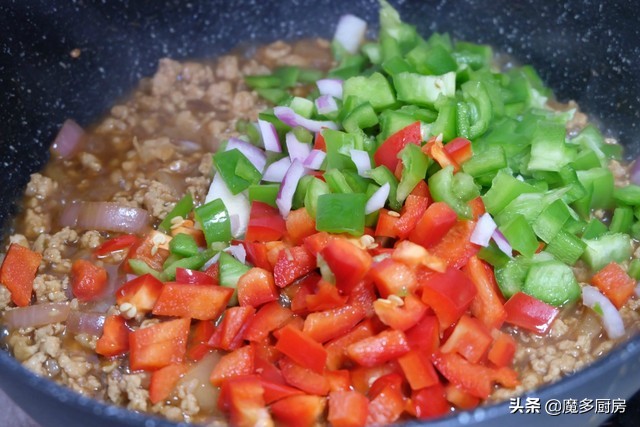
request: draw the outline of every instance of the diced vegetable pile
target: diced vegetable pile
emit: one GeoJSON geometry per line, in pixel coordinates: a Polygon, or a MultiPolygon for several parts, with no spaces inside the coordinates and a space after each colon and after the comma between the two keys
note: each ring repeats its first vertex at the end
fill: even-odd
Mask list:
{"type": "MultiPolygon", "coordinates": [[[[517,345],[506,325],[545,335],[563,307],[581,300],[601,316],[609,338],[620,338],[626,333],[618,311],[635,293],[640,261],[631,259],[633,238],[640,238],[640,186],[615,187],[608,161],[620,158],[620,146],[608,144],[592,124],[570,137],[565,130],[575,111],[555,111],[546,104],[551,94],[530,66],[496,70],[490,47],[452,40],[439,33],[424,39],[382,0],[378,42],[365,41],[366,24],[351,14],[341,19],[332,45],[337,65],[325,76],[315,71],[283,66],[269,75],[246,77],[246,84],[277,106],[261,114],[258,123],[238,122],[244,137],[231,139],[213,157],[214,177],[206,202],[197,207],[188,193],[152,233],[142,237],[131,234],[116,235],[94,251],[100,259],[119,251],[129,252],[121,267],[134,276],[115,292],[120,314],[108,316],[95,351],[106,358],[128,355],[130,369],[151,372],[150,399],[153,404],[168,399],[181,377],[213,352],[223,354],[208,375],[211,385],[221,388],[216,404],[233,425],[268,425],[271,419],[284,425],[312,425],[324,416],[334,427],[392,423],[405,417],[429,418],[479,406],[499,386],[512,388],[520,384],[512,363],[517,345]],[[571,267],[582,262],[594,272],[589,285],[579,283],[571,267]],[[134,321],[152,317],[162,321],[140,329],[134,321]],[[292,87],[310,88],[308,97],[290,96],[292,87]]],[[[14,244],[5,258],[0,277],[19,307],[28,306],[40,255],[14,244]]],[[[82,302],[102,297],[108,274],[92,260],[77,260],[72,269],[73,295],[82,302]]]]}

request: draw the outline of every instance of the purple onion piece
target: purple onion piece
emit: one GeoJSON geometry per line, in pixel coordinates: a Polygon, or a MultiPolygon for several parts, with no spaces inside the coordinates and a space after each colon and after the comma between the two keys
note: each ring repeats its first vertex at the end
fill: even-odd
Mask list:
{"type": "Polygon", "coordinates": [[[287,171],[291,165],[291,160],[287,156],[269,165],[266,169],[261,180],[269,182],[281,182],[283,179],[287,171]]]}
{"type": "Polygon", "coordinates": [[[237,245],[230,245],[225,251],[232,255],[235,258],[242,263],[245,263],[246,259],[246,251],[244,245],[240,244],[235,244],[237,245]]]}
{"type": "Polygon", "coordinates": [[[274,108],[274,113],[278,119],[288,126],[293,127],[300,126],[312,132],[319,132],[325,128],[336,130],[339,129],[335,122],[327,121],[319,121],[308,119],[294,112],[295,111],[288,107],[279,106],[274,108]]]}
{"type": "Polygon", "coordinates": [[[68,119],[63,124],[51,146],[51,151],[60,158],[66,159],[72,157],[78,150],[85,135],[85,131],[75,121],[68,119]]]}
{"type": "Polygon", "coordinates": [[[330,96],[339,99],[343,99],[343,81],[338,79],[321,79],[316,82],[318,89],[320,94],[324,96],[330,96]]]}
{"type": "Polygon", "coordinates": [[[324,115],[332,113],[338,111],[338,106],[334,98],[330,95],[322,95],[315,100],[315,104],[318,114],[324,115]]]}
{"type": "Polygon", "coordinates": [[[258,127],[261,134],[265,150],[273,152],[282,152],[282,150],[277,131],[273,123],[263,120],[258,120],[258,127]]]}
{"type": "Polygon", "coordinates": [[[470,239],[471,243],[473,243],[485,247],[489,245],[490,240],[494,233],[497,228],[497,226],[495,222],[489,213],[484,213],[478,220],[470,239]]]}
{"type": "Polygon", "coordinates": [[[512,253],[513,251],[512,247],[506,238],[499,229],[495,229],[494,233],[492,234],[492,238],[497,245],[499,249],[511,258],[513,257],[512,253]]]}
{"type": "Polygon", "coordinates": [[[79,334],[87,334],[95,336],[101,336],[105,319],[105,313],[86,312],[71,310],[66,321],[66,330],[71,333],[76,335],[79,334]]]}
{"type": "Polygon", "coordinates": [[[282,217],[286,219],[291,209],[293,199],[298,183],[305,173],[305,169],[301,162],[294,160],[283,178],[276,200],[276,204],[282,217]]]}
{"type": "Polygon", "coordinates": [[[609,338],[615,339],[623,337],[625,333],[624,323],[619,312],[609,299],[605,296],[595,287],[587,285],[582,287],[582,296],[583,304],[593,309],[600,316],[605,330],[609,338]]]}
{"type": "Polygon", "coordinates": [[[50,303],[36,304],[31,306],[21,307],[6,311],[3,316],[4,322],[10,329],[14,329],[43,326],[54,323],[64,322],[68,317],[70,310],[69,303],[50,303]]]}
{"type": "Polygon", "coordinates": [[[289,155],[291,161],[298,160],[302,162],[308,157],[311,151],[311,146],[298,140],[293,132],[288,132],[286,135],[286,144],[289,155]]]}
{"type": "Polygon", "coordinates": [[[80,207],[77,222],[77,226],[85,229],[94,230],[99,230],[130,233],[138,233],[144,230],[149,225],[149,215],[146,210],[139,208],[131,207],[112,202],[83,202],[80,207]]]}
{"type": "Polygon", "coordinates": [[[238,149],[252,164],[261,174],[264,170],[267,160],[266,155],[262,150],[247,142],[237,138],[232,137],[228,141],[226,148],[226,152],[233,149],[238,149]]]}
{"type": "Polygon", "coordinates": [[[640,158],[639,158],[634,161],[632,166],[629,171],[629,176],[630,182],[631,182],[636,185],[640,185],[640,158]]]}
{"type": "Polygon", "coordinates": [[[371,170],[371,160],[368,152],[363,150],[351,149],[350,154],[351,159],[356,166],[359,175],[364,177],[368,177],[367,172],[371,170]]]}
{"type": "Polygon", "coordinates": [[[319,170],[326,157],[326,153],[324,151],[313,149],[306,158],[303,162],[303,166],[307,168],[315,170],[319,170]]]}
{"type": "Polygon", "coordinates": [[[365,207],[365,214],[370,214],[384,207],[387,199],[389,197],[390,187],[390,183],[385,183],[379,188],[375,191],[367,201],[365,207]]]}

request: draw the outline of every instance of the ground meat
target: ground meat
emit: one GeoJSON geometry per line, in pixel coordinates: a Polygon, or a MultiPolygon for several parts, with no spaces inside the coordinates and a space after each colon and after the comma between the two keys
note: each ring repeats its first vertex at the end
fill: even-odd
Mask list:
{"type": "Polygon", "coordinates": [[[31,174],[30,180],[27,186],[25,193],[26,196],[33,197],[39,199],[45,199],[49,197],[54,194],[58,187],[58,184],[52,179],[39,173],[31,174]]]}

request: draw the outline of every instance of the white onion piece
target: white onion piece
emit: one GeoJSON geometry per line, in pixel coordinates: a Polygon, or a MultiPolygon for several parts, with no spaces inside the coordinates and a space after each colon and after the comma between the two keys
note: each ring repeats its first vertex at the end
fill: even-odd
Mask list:
{"type": "Polygon", "coordinates": [[[332,113],[338,111],[338,105],[335,100],[331,95],[322,95],[315,100],[316,109],[319,114],[324,115],[332,113]]]}
{"type": "Polygon", "coordinates": [[[277,131],[273,123],[263,120],[258,120],[258,127],[261,134],[263,143],[265,150],[274,152],[278,152],[278,153],[282,151],[277,131]]]}
{"type": "Polygon", "coordinates": [[[208,259],[205,263],[202,269],[205,270],[206,270],[217,262],[218,262],[220,256],[220,252],[216,252],[209,260],[208,259]]]}
{"type": "Polygon", "coordinates": [[[364,150],[350,149],[350,155],[351,159],[356,166],[359,175],[364,177],[368,177],[367,172],[371,170],[371,161],[368,153],[364,150]]]}
{"type": "Polygon", "coordinates": [[[263,175],[262,180],[269,182],[281,182],[283,179],[287,171],[291,165],[291,161],[288,157],[284,157],[268,166],[263,175]]]}
{"type": "Polygon", "coordinates": [[[76,335],[79,334],[87,334],[99,337],[102,335],[105,316],[103,313],[87,312],[83,312],[75,310],[71,310],[66,321],[66,330],[71,333],[76,335]]]}
{"type": "Polygon", "coordinates": [[[79,210],[77,225],[82,228],[92,230],[99,230],[130,233],[138,233],[144,230],[149,224],[149,215],[146,210],[139,208],[131,207],[112,202],[83,202],[79,210]]]}
{"type": "Polygon", "coordinates": [[[512,254],[513,250],[512,247],[505,237],[500,231],[497,227],[492,235],[492,238],[497,245],[499,249],[511,258],[513,258],[512,254]]]}
{"type": "Polygon", "coordinates": [[[594,312],[600,316],[602,320],[603,326],[609,338],[614,339],[621,338],[625,333],[624,323],[619,312],[609,299],[605,296],[595,287],[587,285],[582,287],[582,299],[584,305],[594,309],[594,312]],[[594,308],[598,305],[599,309],[594,308]]]}
{"type": "Polygon", "coordinates": [[[237,245],[230,245],[227,249],[226,247],[225,252],[227,252],[233,256],[235,258],[242,263],[245,263],[246,259],[246,251],[244,245],[240,244],[235,244],[237,245]]]}
{"type": "Polygon", "coordinates": [[[72,157],[76,153],[85,134],[84,130],[75,121],[68,119],[63,124],[51,146],[51,151],[59,157],[65,159],[72,157]]]}
{"type": "Polygon", "coordinates": [[[472,243],[485,247],[489,244],[491,238],[494,232],[497,228],[497,225],[489,213],[484,213],[478,220],[470,239],[472,243]]]}
{"type": "Polygon", "coordinates": [[[339,21],[333,39],[341,44],[346,51],[353,54],[357,53],[359,47],[364,39],[367,27],[367,23],[363,20],[351,14],[347,14],[342,16],[339,21]]]}
{"type": "Polygon", "coordinates": [[[237,138],[232,138],[229,139],[226,147],[226,151],[234,149],[238,149],[252,164],[260,173],[262,173],[266,164],[266,154],[262,150],[247,142],[237,138]]]}
{"type": "Polygon", "coordinates": [[[298,183],[305,173],[305,169],[301,162],[294,160],[289,168],[282,181],[276,200],[276,204],[282,217],[286,219],[291,209],[293,199],[298,183]]]}
{"type": "Polygon", "coordinates": [[[365,214],[370,214],[384,207],[390,191],[390,185],[388,182],[384,184],[373,193],[366,203],[365,208],[365,214]]]}
{"type": "Polygon", "coordinates": [[[70,311],[69,303],[45,303],[24,307],[20,307],[4,312],[4,322],[10,329],[14,329],[32,327],[37,327],[55,323],[64,322],[67,318],[70,311]]]}
{"type": "Polygon", "coordinates": [[[250,205],[248,198],[244,193],[232,194],[220,174],[216,173],[213,179],[207,195],[205,199],[205,203],[218,199],[222,200],[232,221],[232,233],[233,237],[237,238],[243,235],[246,231],[249,219],[250,205]],[[234,215],[237,217],[236,224],[234,228],[233,219],[234,215]]]}
{"type": "Polygon", "coordinates": [[[640,185],[640,158],[634,161],[632,166],[629,171],[629,176],[630,182],[634,183],[632,184],[640,185]]]}
{"type": "Polygon", "coordinates": [[[178,384],[191,384],[196,379],[195,387],[189,389],[197,401],[200,409],[207,413],[211,413],[218,410],[217,403],[221,388],[213,386],[210,382],[209,378],[213,369],[219,362],[221,355],[220,351],[213,351],[207,354],[198,362],[180,379],[178,384]]]}
{"type": "Polygon", "coordinates": [[[307,158],[311,151],[311,147],[310,145],[300,141],[298,139],[293,132],[288,132],[286,135],[286,143],[287,149],[289,153],[289,157],[291,161],[298,160],[302,162],[307,158]]]}
{"type": "Polygon", "coordinates": [[[336,130],[339,129],[335,122],[327,121],[319,121],[308,119],[296,113],[295,111],[288,107],[279,106],[274,108],[274,113],[278,119],[288,126],[293,127],[300,126],[312,132],[319,132],[325,128],[336,130]]]}
{"type": "Polygon", "coordinates": [[[339,79],[321,79],[316,82],[320,95],[329,95],[334,98],[341,99],[343,98],[343,81],[339,79]]]}
{"type": "Polygon", "coordinates": [[[74,227],[77,225],[78,217],[80,210],[81,202],[74,201],[66,205],[59,218],[58,223],[63,227],[74,227]]]}
{"type": "Polygon", "coordinates": [[[303,162],[303,166],[310,169],[317,170],[321,167],[323,162],[326,157],[326,153],[324,151],[313,149],[306,158],[303,162]]]}

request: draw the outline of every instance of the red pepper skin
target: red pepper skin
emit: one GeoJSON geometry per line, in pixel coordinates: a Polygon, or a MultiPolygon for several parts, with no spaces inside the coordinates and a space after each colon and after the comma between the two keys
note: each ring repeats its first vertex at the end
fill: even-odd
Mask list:
{"type": "Polygon", "coordinates": [[[471,363],[458,354],[452,353],[437,353],[432,356],[433,362],[438,371],[448,380],[459,387],[466,392],[478,398],[485,399],[491,394],[493,382],[493,373],[491,369],[485,366],[471,363]]]}
{"type": "Polygon", "coordinates": [[[114,237],[104,242],[94,250],[94,255],[98,257],[102,257],[114,252],[122,250],[131,248],[134,244],[138,243],[140,239],[136,236],[132,234],[125,234],[118,236],[114,237]]]}
{"type": "Polygon", "coordinates": [[[10,291],[12,300],[17,306],[22,307],[29,305],[32,296],[33,284],[35,278],[42,258],[42,255],[18,244],[12,242],[0,268],[0,280],[10,291]]]}
{"type": "Polygon", "coordinates": [[[292,318],[294,314],[289,308],[283,307],[276,301],[266,304],[260,308],[252,319],[248,321],[248,324],[243,334],[244,339],[253,342],[261,342],[268,338],[270,333],[281,327],[292,318]]]}
{"type": "Polygon", "coordinates": [[[504,305],[507,314],[505,322],[531,331],[540,335],[546,334],[550,329],[553,322],[559,313],[559,309],[522,292],[518,292],[511,297],[504,305]]]}
{"type": "Polygon", "coordinates": [[[418,121],[409,125],[393,134],[384,141],[376,151],[374,155],[374,160],[377,165],[385,165],[390,171],[395,171],[396,167],[399,162],[397,155],[407,144],[412,143],[418,145],[421,143],[422,139],[420,122],[418,121]]]}
{"type": "Polygon", "coordinates": [[[362,366],[368,367],[372,367],[397,358],[407,353],[410,349],[403,331],[386,330],[372,337],[364,339],[352,344],[347,347],[347,353],[350,358],[362,366]]]}
{"type": "Polygon", "coordinates": [[[220,386],[224,381],[237,376],[253,374],[255,369],[254,360],[255,351],[253,346],[246,345],[222,356],[219,361],[215,366],[210,376],[210,381],[213,386],[220,386]]]}
{"type": "Polygon", "coordinates": [[[188,371],[189,367],[187,364],[173,364],[164,367],[152,373],[149,386],[149,399],[151,403],[155,404],[168,398],[182,376],[188,371]]]}
{"type": "Polygon", "coordinates": [[[456,223],[458,219],[456,212],[444,202],[434,202],[427,208],[417,222],[414,228],[408,235],[409,240],[415,243],[419,244],[428,249],[438,243],[449,231],[456,223]]]}
{"type": "Polygon", "coordinates": [[[412,395],[411,401],[417,418],[422,420],[434,418],[442,416],[450,412],[450,405],[446,398],[446,393],[444,388],[440,382],[431,386],[415,391],[412,395]]]}
{"type": "Polygon", "coordinates": [[[345,239],[332,239],[320,253],[336,278],[336,285],[342,294],[350,294],[353,287],[359,283],[366,275],[372,263],[372,257],[365,251],[357,247],[345,239]]]}
{"type": "Polygon", "coordinates": [[[289,357],[295,362],[304,367],[312,370],[318,373],[322,373],[326,365],[327,355],[327,351],[323,348],[321,344],[314,340],[307,334],[289,325],[287,325],[280,330],[280,334],[275,348],[289,357]]]}
{"type": "Polygon", "coordinates": [[[274,268],[274,277],[276,286],[282,288],[292,283],[296,280],[316,269],[316,258],[302,246],[293,246],[295,247],[285,248],[280,250],[274,268]]]}
{"type": "Polygon", "coordinates": [[[504,306],[503,299],[497,285],[493,271],[489,265],[485,263],[475,256],[472,256],[463,270],[477,289],[477,296],[473,301],[471,305],[471,312],[476,318],[480,319],[489,330],[494,329],[499,329],[506,318],[506,313],[504,306]]]}
{"type": "Polygon", "coordinates": [[[473,155],[471,142],[467,139],[462,137],[457,137],[445,144],[444,149],[447,153],[456,163],[460,165],[470,159],[473,155]]]}
{"type": "Polygon", "coordinates": [[[145,274],[127,282],[116,291],[116,301],[119,306],[125,303],[129,303],[136,307],[138,313],[146,313],[152,310],[163,288],[163,283],[150,274],[145,274]]]}
{"type": "Polygon", "coordinates": [[[201,285],[185,284],[173,282],[166,282],[163,286],[162,290],[153,308],[152,313],[158,316],[164,316],[187,317],[200,320],[213,320],[220,316],[224,310],[232,296],[234,291],[232,288],[212,285],[201,285]]]}
{"type": "Polygon", "coordinates": [[[398,306],[387,300],[376,300],[373,304],[374,310],[379,319],[386,325],[395,330],[406,331],[418,323],[426,313],[428,308],[418,297],[412,294],[408,294],[404,299],[404,305],[398,306]]]}
{"type": "Polygon", "coordinates": [[[427,355],[417,350],[411,350],[410,352],[400,357],[398,361],[406,379],[412,390],[417,390],[439,384],[439,377],[427,355]]]}
{"type": "Polygon", "coordinates": [[[269,425],[273,422],[265,405],[264,394],[264,389],[260,380],[257,376],[251,375],[244,375],[228,379],[223,382],[218,400],[218,406],[224,411],[229,413],[229,419],[230,425],[241,427],[247,427],[264,424],[269,425]]]}
{"type": "Polygon", "coordinates": [[[477,290],[473,284],[464,273],[454,268],[448,268],[444,273],[432,272],[426,272],[420,275],[420,282],[422,286],[422,301],[434,310],[439,321],[441,329],[446,329],[458,320],[469,307],[477,294],[477,290]]]}
{"type": "Polygon", "coordinates": [[[73,295],[81,301],[90,301],[102,295],[106,289],[107,285],[107,273],[105,269],[94,264],[89,261],[83,259],[79,259],[73,262],[71,273],[71,283],[73,295]]]}
{"type": "Polygon", "coordinates": [[[619,309],[624,306],[634,293],[636,285],[636,281],[630,277],[620,265],[613,261],[599,271],[592,277],[591,282],[594,285],[619,309]]]}
{"type": "Polygon", "coordinates": [[[325,397],[329,392],[330,389],[329,382],[325,376],[314,371],[301,366],[296,363],[286,356],[279,361],[279,365],[284,379],[287,384],[300,389],[307,393],[325,397]]]}
{"type": "Polygon", "coordinates": [[[208,346],[228,351],[238,349],[243,343],[243,334],[248,324],[249,319],[251,319],[255,312],[255,308],[248,306],[238,306],[227,309],[224,313],[222,321],[218,325],[208,341],[208,346]]]}
{"type": "Polygon", "coordinates": [[[273,274],[267,270],[256,267],[254,267],[240,277],[237,284],[238,299],[240,306],[250,306],[256,308],[264,304],[278,299],[278,294],[274,279],[273,274]]]}
{"type": "Polygon", "coordinates": [[[214,278],[204,272],[196,270],[189,269],[178,267],[176,270],[176,282],[180,283],[189,284],[214,285],[219,285],[214,278]]]}
{"type": "Polygon", "coordinates": [[[440,350],[444,353],[456,352],[464,357],[472,363],[478,363],[485,355],[492,342],[492,338],[480,321],[465,314],[457,322],[452,332],[441,347],[440,350]]]}
{"type": "Polygon", "coordinates": [[[129,349],[129,338],[130,330],[126,324],[126,320],[122,316],[116,315],[109,315],[105,320],[102,336],[97,341],[95,350],[97,354],[107,357],[119,356],[125,354],[129,349]]]}
{"type": "Polygon", "coordinates": [[[417,290],[418,284],[414,270],[403,263],[395,261],[390,258],[386,258],[381,261],[373,264],[369,272],[369,276],[374,282],[379,293],[382,298],[386,298],[390,295],[404,295],[417,290]]]}
{"type": "Polygon", "coordinates": [[[304,321],[303,332],[316,341],[322,343],[341,336],[348,332],[366,316],[365,310],[358,306],[346,305],[341,307],[319,312],[310,313],[304,321]]]}
{"type": "Polygon", "coordinates": [[[329,405],[328,420],[331,425],[335,427],[360,427],[365,425],[367,419],[369,402],[366,396],[354,390],[339,391],[331,392],[329,396],[329,405]]]}
{"type": "Polygon", "coordinates": [[[430,202],[428,198],[410,194],[405,201],[405,203],[402,209],[400,218],[395,223],[395,227],[397,232],[397,236],[401,239],[406,239],[413,231],[418,223],[425,213],[428,207],[430,202]]]}
{"type": "Polygon", "coordinates": [[[494,340],[486,358],[497,367],[504,367],[511,364],[516,350],[517,344],[515,340],[511,335],[498,331],[494,331],[494,340]]]}
{"type": "Polygon", "coordinates": [[[190,319],[184,318],[164,322],[141,329],[137,329],[129,334],[129,338],[130,356],[129,357],[130,367],[132,371],[141,370],[154,371],[170,364],[183,362],[185,356],[190,324],[190,319]]]}
{"type": "Polygon", "coordinates": [[[461,268],[465,266],[468,261],[472,256],[476,255],[480,248],[480,246],[471,243],[470,239],[476,224],[476,221],[459,220],[453,226],[438,243],[431,247],[430,252],[434,255],[445,260],[448,266],[455,268],[461,268]]]}
{"type": "Polygon", "coordinates": [[[261,202],[253,201],[251,207],[249,220],[245,236],[245,240],[250,242],[255,241],[263,242],[279,240],[286,232],[285,220],[281,216],[276,208],[261,202]]]}
{"type": "Polygon", "coordinates": [[[317,424],[318,420],[324,411],[326,404],[326,399],[320,396],[306,395],[298,395],[285,398],[271,405],[271,411],[278,424],[284,427],[311,427],[317,424]]]}

